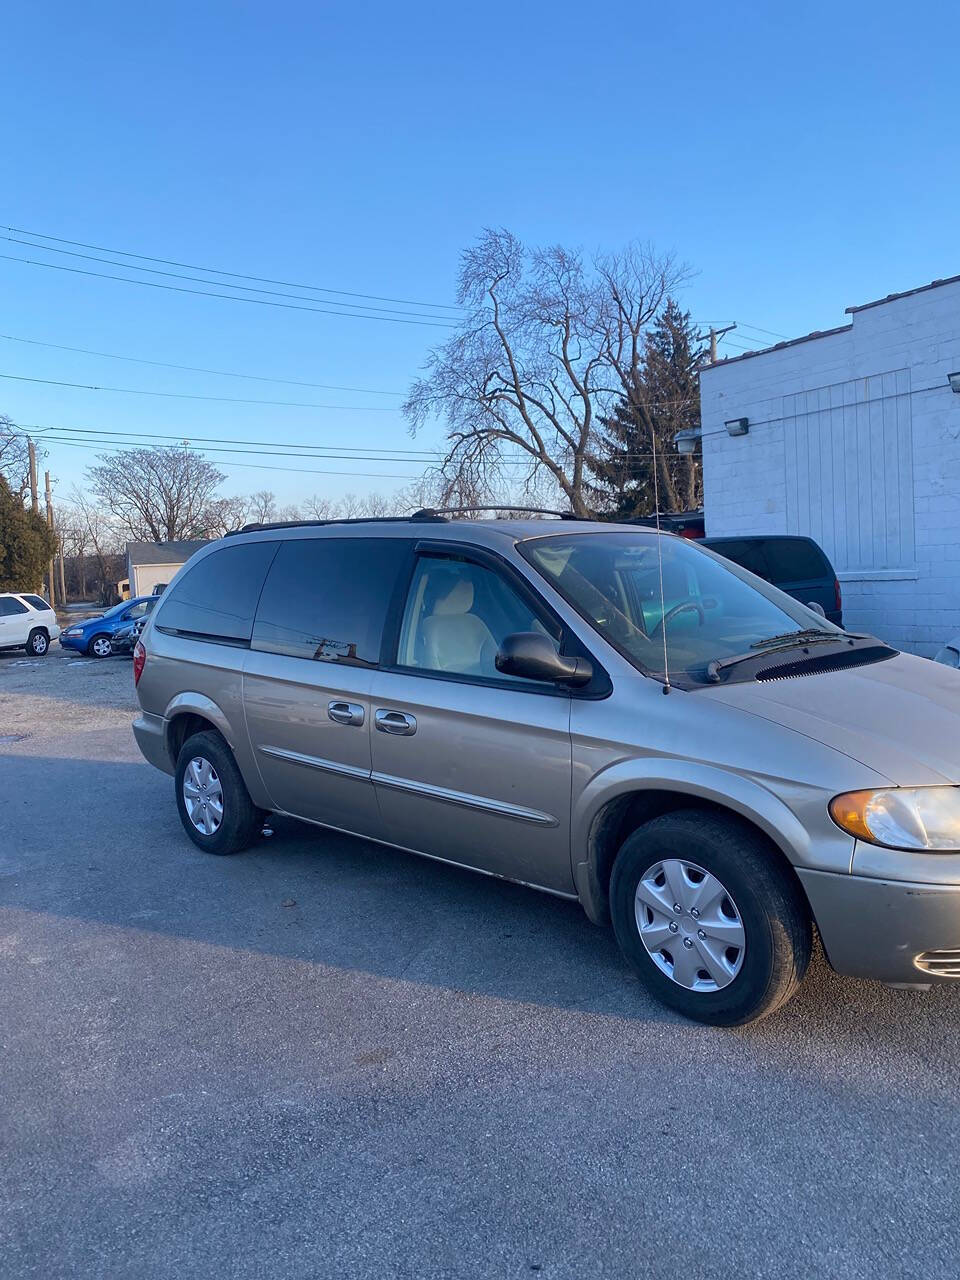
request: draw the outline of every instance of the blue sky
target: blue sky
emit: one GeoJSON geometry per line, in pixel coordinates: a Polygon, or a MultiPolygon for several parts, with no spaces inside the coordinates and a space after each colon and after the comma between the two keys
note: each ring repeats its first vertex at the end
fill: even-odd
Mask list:
{"type": "MultiPolygon", "coordinates": [[[[174,3],[157,6],[52,1],[5,10],[0,224],[186,262],[350,291],[451,304],[458,254],[486,225],[503,225],[528,242],[612,250],[637,237],[678,253],[697,273],[681,299],[701,321],[730,320],[791,336],[843,322],[843,307],[960,271],[956,7],[886,3],[666,5],[487,2],[482,4],[174,3]]],[[[0,334],[172,363],[393,392],[404,391],[443,329],[248,306],[85,277],[0,259],[0,334]]],[[[185,393],[375,406],[378,411],[273,408],[93,392],[0,379],[0,408],[22,424],[403,449],[431,446],[440,432],[409,440],[394,397],[331,392],[181,373],[1,340],[0,374],[185,393]]],[[[228,475],[224,493],[269,487],[284,500],[395,488],[419,470],[411,463],[308,463],[311,468],[376,473],[346,477],[238,466],[211,454],[228,475]]],[[[80,478],[93,452],[51,444],[48,464],[63,491],[80,478]]],[[[110,272],[112,268],[3,243],[0,252],[110,272]]],[[[762,345],[764,335],[744,329],[733,340],[762,345]]]]}

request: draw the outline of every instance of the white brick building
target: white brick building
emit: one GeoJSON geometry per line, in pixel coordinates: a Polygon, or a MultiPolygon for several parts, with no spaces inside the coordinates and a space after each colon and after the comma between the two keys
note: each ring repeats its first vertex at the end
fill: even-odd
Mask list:
{"type": "Polygon", "coordinates": [[[909,651],[931,656],[950,636],[960,633],[960,394],[953,394],[947,375],[960,370],[960,280],[959,276],[847,310],[852,319],[846,325],[724,361],[704,369],[700,378],[706,534],[796,533],[810,535],[824,547],[838,572],[843,589],[845,625],[870,631],[909,651]],[[746,417],[748,433],[731,436],[725,423],[746,417]]]}

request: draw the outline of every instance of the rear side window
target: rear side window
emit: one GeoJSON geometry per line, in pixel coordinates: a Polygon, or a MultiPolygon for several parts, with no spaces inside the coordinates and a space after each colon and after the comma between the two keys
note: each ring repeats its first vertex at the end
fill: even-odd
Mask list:
{"type": "Polygon", "coordinates": [[[36,610],[45,611],[50,611],[51,607],[49,603],[37,595],[26,594],[21,597],[36,610]]]}
{"type": "Polygon", "coordinates": [[[771,540],[766,545],[765,549],[770,568],[770,580],[776,584],[805,581],[814,579],[833,578],[833,572],[820,548],[810,540],[804,538],[771,540]]]}
{"type": "Polygon", "coordinates": [[[197,562],[177,583],[159,598],[158,627],[211,639],[242,643],[250,641],[257,604],[268,568],[278,548],[277,541],[264,541],[221,547],[197,562]]]}
{"type": "Polygon", "coordinates": [[[29,613],[27,606],[17,599],[10,597],[0,598],[0,616],[13,616],[29,613]]]}
{"type": "Polygon", "coordinates": [[[765,579],[769,579],[771,572],[765,554],[766,543],[758,539],[707,539],[704,545],[749,571],[765,579]]]}
{"type": "Polygon", "coordinates": [[[400,569],[408,553],[408,543],[402,539],[317,538],[283,542],[269,572],[258,607],[251,648],[313,660],[369,666],[378,664],[384,623],[400,569]]]}

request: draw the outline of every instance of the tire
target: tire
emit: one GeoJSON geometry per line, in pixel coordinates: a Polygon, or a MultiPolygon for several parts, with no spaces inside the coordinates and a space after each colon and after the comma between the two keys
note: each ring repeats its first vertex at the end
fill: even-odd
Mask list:
{"type": "Polygon", "coordinates": [[[254,840],[262,824],[262,812],[253,804],[231,750],[218,732],[211,730],[193,735],[186,740],[178,756],[175,778],[176,802],[184,830],[197,847],[210,854],[231,855],[247,848],[254,840]],[[194,818],[188,808],[188,793],[196,793],[201,805],[193,804],[194,818]],[[209,767],[210,774],[202,767],[190,768],[197,760],[209,767]],[[220,804],[219,819],[216,802],[218,795],[220,804]]]}
{"type": "Polygon", "coordinates": [[[111,648],[109,636],[103,633],[99,633],[92,637],[87,646],[86,654],[98,658],[105,658],[111,656],[111,648]]]}
{"type": "Polygon", "coordinates": [[[692,1020],[719,1026],[742,1026],[772,1014],[793,996],[804,976],[812,949],[811,917],[801,888],[768,840],[737,818],[696,810],[685,810],[663,815],[639,827],[625,842],[617,856],[611,877],[610,904],[615,935],[622,951],[649,991],[661,1002],[692,1020]]]}
{"type": "Polygon", "coordinates": [[[45,657],[49,650],[49,637],[47,632],[41,628],[35,628],[29,634],[25,649],[27,653],[37,657],[45,657]]]}

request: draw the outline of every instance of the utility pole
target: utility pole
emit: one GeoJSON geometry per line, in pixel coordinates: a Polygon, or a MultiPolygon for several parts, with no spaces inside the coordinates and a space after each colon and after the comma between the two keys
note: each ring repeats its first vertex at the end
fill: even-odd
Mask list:
{"type": "Polygon", "coordinates": [[[36,448],[34,442],[28,438],[29,467],[30,477],[31,501],[32,510],[35,514],[39,514],[38,485],[37,465],[36,448]]]}
{"type": "Polygon", "coordinates": [[[712,327],[709,330],[710,350],[709,363],[712,365],[718,362],[717,342],[719,338],[736,329],[737,326],[735,322],[727,326],[719,329],[712,327]]]}
{"type": "MultiPolygon", "coordinates": [[[[54,533],[54,525],[50,471],[45,471],[45,493],[47,526],[54,533]]],[[[49,601],[52,607],[56,608],[55,568],[53,557],[49,563],[49,601]]]]}

